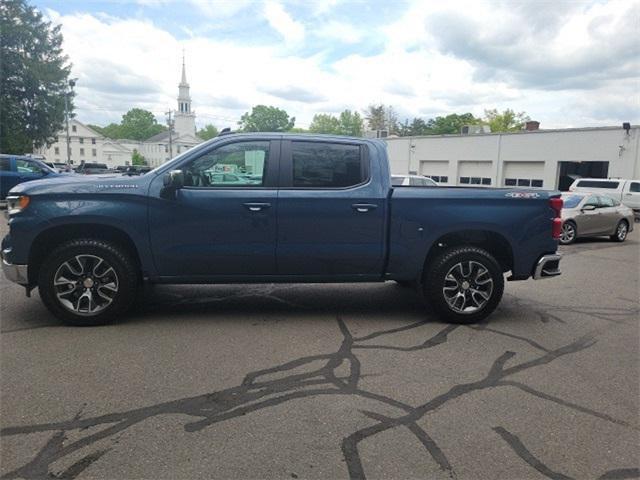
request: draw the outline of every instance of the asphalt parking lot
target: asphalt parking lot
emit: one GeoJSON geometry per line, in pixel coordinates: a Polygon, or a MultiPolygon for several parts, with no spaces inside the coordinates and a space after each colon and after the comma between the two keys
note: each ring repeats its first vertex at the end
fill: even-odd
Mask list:
{"type": "Polygon", "coordinates": [[[20,287],[0,279],[1,305],[0,400],[1,398],[1,478],[372,478],[619,479],[640,477],[639,325],[640,227],[621,245],[604,239],[583,241],[563,249],[562,276],[553,280],[508,283],[504,300],[488,323],[475,326],[448,326],[427,316],[416,294],[395,284],[182,286],[155,287],[140,310],[121,324],[96,328],[62,327],[44,308],[36,293],[28,300],[20,287]]]}

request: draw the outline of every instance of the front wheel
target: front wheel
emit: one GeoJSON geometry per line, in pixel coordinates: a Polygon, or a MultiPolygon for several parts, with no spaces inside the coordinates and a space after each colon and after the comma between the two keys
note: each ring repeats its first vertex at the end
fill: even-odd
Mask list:
{"type": "Polygon", "coordinates": [[[469,246],[454,247],[445,251],[427,266],[424,278],[424,290],[425,296],[431,307],[440,318],[453,323],[465,324],[474,323],[482,320],[493,312],[502,298],[504,287],[504,278],[501,267],[492,255],[480,248],[469,246]]]}
{"type": "Polygon", "coordinates": [[[629,228],[628,223],[624,220],[622,220],[617,224],[616,229],[614,234],[610,236],[610,239],[616,242],[621,242],[625,241],[628,234],[628,230],[629,228]]]}
{"type": "Polygon", "coordinates": [[[65,323],[77,326],[92,326],[105,324],[115,320],[129,309],[136,297],[136,293],[139,282],[136,265],[127,252],[117,245],[97,239],[77,239],[65,243],[57,247],[44,261],[39,271],[38,284],[40,295],[47,308],[57,317],[65,323]]]}

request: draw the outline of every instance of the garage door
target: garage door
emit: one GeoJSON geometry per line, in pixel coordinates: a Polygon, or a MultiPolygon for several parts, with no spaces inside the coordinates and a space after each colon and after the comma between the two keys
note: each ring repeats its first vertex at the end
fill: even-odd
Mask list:
{"type": "Polygon", "coordinates": [[[458,180],[460,185],[479,185],[490,186],[492,183],[492,162],[488,161],[460,161],[458,164],[458,174],[459,178],[458,180]]]}
{"type": "Polygon", "coordinates": [[[428,177],[439,183],[448,183],[449,181],[448,175],[449,165],[449,161],[420,161],[420,175],[428,177]]]}
{"type": "Polygon", "coordinates": [[[525,187],[543,188],[544,168],[544,162],[504,162],[503,171],[503,185],[511,187],[525,187]]]}

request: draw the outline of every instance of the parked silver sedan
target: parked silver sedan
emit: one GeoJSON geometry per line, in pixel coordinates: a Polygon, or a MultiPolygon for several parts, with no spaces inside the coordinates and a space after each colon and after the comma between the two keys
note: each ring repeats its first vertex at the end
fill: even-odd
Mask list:
{"type": "Polygon", "coordinates": [[[561,195],[564,202],[561,216],[563,220],[560,243],[564,245],[572,243],[579,237],[602,236],[608,235],[613,241],[621,242],[625,240],[629,232],[633,230],[634,224],[634,215],[633,210],[621,204],[617,201],[605,195],[589,193],[569,193],[561,195]]]}

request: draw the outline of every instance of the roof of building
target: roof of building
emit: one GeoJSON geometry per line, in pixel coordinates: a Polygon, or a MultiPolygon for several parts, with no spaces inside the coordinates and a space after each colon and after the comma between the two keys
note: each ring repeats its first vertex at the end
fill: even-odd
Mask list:
{"type": "Polygon", "coordinates": [[[158,142],[169,138],[169,131],[165,130],[143,141],[148,142],[158,142]]]}
{"type": "MultiPolygon", "coordinates": [[[[562,133],[569,132],[598,131],[623,130],[622,126],[600,126],[598,127],[581,127],[550,129],[525,130],[502,132],[473,133],[463,134],[462,133],[450,134],[420,135],[412,136],[391,136],[382,138],[382,140],[393,140],[413,138],[453,138],[504,135],[542,134],[547,133],[562,133]]],[[[640,125],[630,125],[631,130],[640,128],[640,125]]]]}

